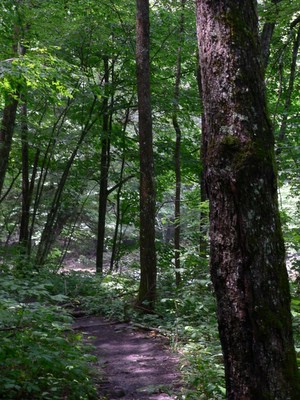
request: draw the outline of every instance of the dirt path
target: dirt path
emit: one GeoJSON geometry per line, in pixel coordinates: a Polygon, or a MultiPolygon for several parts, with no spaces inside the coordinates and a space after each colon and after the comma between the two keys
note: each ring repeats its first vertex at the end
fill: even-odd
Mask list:
{"type": "Polygon", "coordinates": [[[177,370],[177,358],[167,347],[167,340],[161,337],[156,336],[150,332],[136,331],[130,324],[122,323],[112,323],[100,317],[83,317],[76,320],[74,324],[74,329],[82,331],[85,336],[94,336],[90,341],[95,347],[94,354],[98,357],[100,364],[103,368],[105,376],[103,381],[100,385],[100,394],[111,400],[119,399],[128,400],[166,400],[177,399],[176,394],[180,389],[180,375],[177,370]]]}

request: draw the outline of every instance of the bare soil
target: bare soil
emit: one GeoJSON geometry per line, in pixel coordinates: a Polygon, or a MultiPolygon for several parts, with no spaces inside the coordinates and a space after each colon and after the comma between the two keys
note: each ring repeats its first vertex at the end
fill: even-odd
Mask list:
{"type": "Polygon", "coordinates": [[[178,368],[178,356],[172,353],[169,348],[167,339],[152,331],[137,329],[132,324],[108,321],[101,317],[78,317],[74,324],[73,328],[83,333],[85,338],[94,346],[94,354],[98,358],[103,374],[98,386],[100,399],[113,400],[117,399],[132,400],[164,400],[177,399],[181,388],[180,375],[178,368]]]}

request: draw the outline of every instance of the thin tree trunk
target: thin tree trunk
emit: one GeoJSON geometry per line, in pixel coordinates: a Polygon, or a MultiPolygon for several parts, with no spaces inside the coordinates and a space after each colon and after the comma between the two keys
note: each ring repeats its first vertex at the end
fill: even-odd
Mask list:
{"type": "MultiPolygon", "coordinates": [[[[74,222],[73,220],[71,227],[69,229],[68,233],[66,234],[66,238],[64,242],[64,245],[62,250],[62,254],[58,263],[57,267],[57,271],[62,267],[69,248],[72,240],[75,229],[79,219],[83,212],[85,206],[92,192],[94,191],[95,187],[93,187],[93,188],[87,195],[85,199],[80,206],[80,207],[79,211],[75,214],[74,222]]],[[[79,205],[80,195],[76,203],[79,205]]]]}
{"type": "Polygon", "coordinates": [[[96,273],[103,274],[103,261],[105,237],[105,225],[107,204],[108,192],[108,178],[110,159],[110,137],[109,120],[110,122],[108,89],[109,80],[109,65],[108,58],[104,57],[104,82],[105,88],[104,88],[103,111],[103,118],[101,138],[101,151],[100,174],[99,206],[98,211],[98,225],[97,244],[96,267],[96,273]]]}
{"type": "Polygon", "coordinates": [[[11,148],[13,134],[15,125],[16,115],[18,105],[18,101],[17,97],[9,96],[6,100],[4,108],[3,113],[0,130],[0,198],[2,192],[5,178],[9,160],[9,156],[11,148]]]}
{"type": "Polygon", "coordinates": [[[176,179],[175,190],[175,196],[174,229],[174,250],[175,268],[175,272],[176,286],[179,287],[181,282],[181,274],[180,269],[181,265],[180,261],[181,253],[180,241],[181,235],[181,135],[181,131],[176,114],[173,114],[173,126],[176,132],[175,155],[174,153],[175,165],[175,175],[176,179]]]}
{"type": "Polygon", "coordinates": [[[59,211],[61,203],[61,200],[67,179],[75,158],[82,143],[92,127],[95,124],[96,120],[90,121],[91,116],[93,112],[96,101],[96,97],[95,97],[88,117],[79,139],[68,160],[63,173],[58,184],[47,218],[41,237],[36,256],[36,265],[41,266],[44,264],[58,233],[61,231],[62,223],[68,220],[69,216],[63,213],[59,217],[59,211]]]}
{"type": "Polygon", "coordinates": [[[215,2],[208,0],[196,0],[197,10],[197,28],[202,78],[202,89],[205,117],[205,134],[207,144],[205,154],[205,174],[210,206],[211,273],[217,299],[217,311],[220,337],[224,356],[227,400],[252,400],[259,399],[294,400],[299,399],[300,388],[292,332],[289,285],[285,262],[285,252],[278,211],[276,169],[274,163],[274,138],[267,111],[257,25],[256,3],[251,0],[222,0],[215,2]]]}
{"type": "MultiPolygon", "coordinates": [[[[60,114],[57,119],[57,120],[53,126],[50,140],[49,141],[44,155],[41,161],[41,165],[40,169],[39,178],[36,184],[35,194],[32,207],[31,220],[29,232],[29,242],[31,247],[32,237],[34,232],[35,224],[36,219],[45,186],[45,184],[48,174],[52,155],[53,156],[57,139],[60,133],[65,120],[72,101],[71,98],[69,98],[66,106],[60,114]]],[[[38,148],[36,155],[36,164],[40,159],[40,151],[38,148]]],[[[31,181],[31,186],[35,184],[33,178],[31,181]]],[[[33,187],[30,188],[32,192],[31,197],[33,194],[33,187]]],[[[34,168],[35,175],[37,170],[34,168]]],[[[40,123],[40,125],[42,121],[42,117],[40,123]]]]}
{"type": "Polygon", "coordinates": [[[176,179],[175,190],[175,206],[174,215],[175,219],[174,226],[174,250],[175,268],[176,286],[179,287],[181,282],[180,263],[181,251],[180,247],[181,227],[181,140],[182,134],[178,119],[179,94],[180,90],[182,55],[182,44],[184,40],[184,11],[186,0],[181,0],[181,13],[179,25],[179,45],[177,53],[176,71],[174,93],[174,104],[172,120],[173,126],[176,134],[175,149],[174,159],[175,161],[175,175],[176,179]]]}
{"type": "MultiPolygon", "coordinates": [[[[202,112],[201,119],[201,143],[200,150],[201,170],[199,179],[200,183],[200,200],[201,204],[208,200],[206,187],[205,180],[205,159],[206,145],[205,122],[205,117],[204,112],[202,112]]],[[[208,247],[208,242],[206,238],[208,233],[207,214],[203,212],[200,205],[200,224],[199,231],[200,235],[199,244],[199,253],[203,258],[207,258],[209,250],[208,247]]],[[[199,96],[203,109],[202,92],[202,87],[201,70],[199,60],[199,50],[197,53],[197,58],[198,64],[196,74],[199,96]]]]}
{"type": "MultiPolygon", "coordinates": [[[[116,201],[116,220],[113,238],[112,245],[112,249],[110,263],[110,271],[113,271],[117,252],[117,246],[118,236],[121,219],[121,201],[122,185],[119,185],[117,192],[116,201]]],[[[120,180],[122,180],[125,166],[125,154],[123,154],[121,164],[120,176],[120,180]]]]}
{"type": "Polygon", "coordinates": [[[30,223],[31,212],[30,208],[32,204],[33,193],[35,185],[35,181],[37,174],[38,170],[38,166],[40,154],[40,150],[38,148],[35,153],[35,155],[32,172],[30,181],[29,186],[29,212],[28,231],[27,252],[28,256],[32,255],[31,254],[32,242],[32,233],[33,233],[32,229],[34,225],[30,223]]]}
{"type": "Polygon", "coordinates": [[[20,228],[19,238],[19,242],[27,255],[29,246],[28,242],[29,240],[29,229],[30,207],[30,196],[29,173],[29,154],[28,135],[27,112],[27,105],[25,101],[21,107],[21,130],[22,152],[22,208],[20,228]]]}
{"type": "MultiPolygon", "coordinates": [[[[118,187],[117,191],[116,206],[116,221],[114,233],[112,246],[112,250],[110,264],[110,271],[113,271],[115,261],[117,252],[118,238],[118,234],[120,225],[121,217],[121,201],[122,185],[121,183],[118,187]]],[[[129,117],[130,109],[128,108],[126,112],[125,123],[124,121],[123,132],[122,142],[123,141],[122,157],[120,173],[120,182],[124,181],[123,180],[123,176],[125,167],[125,140],[126,130],[129,119],[129,117]]]]}
{"type": "MultiPolygon", "coordinates": [[[[6,96],[0,129],[0,199],[3,188],[4,183],[9,161],[9,158],[14,130],[20,93],[20,84],[14,93],[6,96]]],[[[14,43],[12,47],[13,56],[16,57],[20,56],[24,56],[26,52],[26,47],[20,43],[21,36],[24,31],[19,25],[14,25],[14,43]]],[[[28,30],[28,26],[26,26],[24,30],[28,30]]],[[[16,6],[16,11],[18,8],[18,3],[16,6]]],[[[21,5],[22,1],[20,0],[19,2],[21,5]]]]}
{"type": "Polygon", "coordinates": [[[9,194],[12,189],[14,184],[19,177],[21,173],[21,171],[18,171],[17,175],[13,178],[10,184],[5,193],[4,193],[0,199],[0,204],[2,203],[9,194]]]}
{"type": "Polygon", "coordinates": [[[300,44],[300,28],[299,28],[295,39],[293,44],[292,61],[291,59],[290,74],[288,88],[287,90],[282,119],[279,135],[278,139],[280,140],[278,141],[283,141],[285,137],[288,121],[288,115],[291,105],[292,100],[292,96],[294,88],[295,78],[296,74],[297,60],[300,44]]]}
{"type": "Polygon", "coordinates": [[[269,61],[270,49],[271,41],[276,23],[274,22],[266,22],[263,27],[262,34],[261,34],[262,54],[262,59],[263,69],[266,70],[269,61]]]}
{"type": "MultiPolygon", "coordinates": [[[[262,30],[260,40],[261,40],[262,64],[263,70],[265,71],[268,65],[270,52],[271,43],[273,35],[274,30],[277,22],[275,19],[274,21],[270,21],[266,22],[265,23],[262,30]]],[[[271,2],[276,8],[276,4],[282,1],[283,0],[271,0],[271,2]]]]}
{"type": "Polygon", "coordinates": [[[149,56],[150,48],[150,37],[149,0],[137,0],[136,36],[137,34],[136,45],[137,81],[138,101],[139,129],[140,165],[140,256],[141,272],[139,290],[136,305],[145,311],[151,311],[155,308],[156,286],[156,260],[155,237],[155,195],[154,172],[154,163],[152,137],[152,121],[151,106],[150,83],[150,60],[149,56]]]}

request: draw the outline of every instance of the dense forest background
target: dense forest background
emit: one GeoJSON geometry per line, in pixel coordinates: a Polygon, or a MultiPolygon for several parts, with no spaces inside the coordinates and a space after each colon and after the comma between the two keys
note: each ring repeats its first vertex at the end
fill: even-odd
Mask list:
{"type": "MultiPolygon", "coordinates": [[[[139,287],[139,227],[140,223],[139,182],[140,166],[136,64],[136,32],[135,3],[128,0],[112,1],[78,0],[1,0],[0,35],[0,94],[1,120],[0,143],[0,299],[0,333],[2,346],[0,353],[0,397],[8,399],[42,398],[47,399],[86,399],[95,397],[89,353],[78,334],[66,333],[78,308],[86,313],[100,313],[115,319],[135,320],[156,327],[168,335],[174,347],[182,349],[182,369],[188,388],[185,399],[223,399],[225,395],[223,366],[215,316],[215,301],[209,275],[208,203],[204,189],[201,156],[201,82],[195,23],[195,6],[193,1],[158,0],[150,2],[151,40],[150,54],[154,168],[156,195],[155,209],[157,272],[157,291],[155,312],[145,313],[134,305],[139,287]]],[[[297,355],[300,360],[299,311],[300,228],[299,175],[300,150],[299,77],[300,10],[297,0],[259,1],[258,10],[269,111],[275,134],[280,206],[292,295],[292,311],[297,355]]]]}

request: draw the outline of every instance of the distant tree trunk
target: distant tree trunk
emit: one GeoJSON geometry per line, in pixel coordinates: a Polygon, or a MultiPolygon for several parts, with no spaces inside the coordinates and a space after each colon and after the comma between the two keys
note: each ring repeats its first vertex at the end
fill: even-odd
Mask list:
{"type": "Polygon", "coordinates": [[[28,135],[27,112],[27,106],[26,102],[22,104],[21,119],[21,130],[22,152],[22,207],[21,220],[20,227],[19,240],[20,245],[22,245],[24,252],[28,254],[29,244],[29,231],[30,209],[30,201],[31,203],[30,195],[29,172],[29,156],[28,135]]]}
{"type": "MultiPolygon", "coordinates": [[[[269,59],[271,42],[274,30],[276,25],[276,21],[267,21],[263,26],[260,39],[261,39],[262,56],[262,60],[263,70],[265,71],[268,65],[269,59]]],[[[271,0],[274,6],[275,5],[281,1],[283,0],[271,0]]]]}
{"type": "Polygon", "coordinates": [[[264,24],[261,36],[262,52],[262,61],[264,70],[266,69],[268,64],[270,52],[270,46],[275,26],[275,22],[268,22],[264,24]]]}
{"type": "Polygon", "coordinates": [[[175,270],[176,286],[179,287],[181,282],[181,275],[180,268],[181,264],[180,262],[181,250],[180,246],[181,230],[181,129],[178,123],[177,115],[173,114],[173,125],[176,132],[175,155],[175,174],[176,178],[175,193],[174,228],[174,248],[175,270]]]}
{"type": "MultiPolygon", "coordinates": [[[[0,199],[9,162],[9,157],[11,148],[16,118],[20,92],[20,85],[18,85],[14,93],[6,96],[0,129],[0,199]]],[[[28,30],[28,26],[21,28],[18,23],[14,27],[14,42],[12,48],[12,53],[13,57],[24,56],[26,52],[26,47],[21,44],[20,40],[24,32],[28,30]]],[[[16,4],[16,10],[18,10],[19,4],[16,4]]],[[[23,1],[19,1],[20,5],[23,1]]]]}
{"type": "Polygon", "coordinates": [[[121,219],[121,198],[122,188],[123,184],[122,184],[125,166],[125,159],[126,161],[125,154],[126,150],[125,149],[126,131],[127,125],[129,121],[129,115],[131,109],[127,108],[124,125],[122,131],[123,136],[122,137],[122,146],[123,144],[122,154],[120,174],[120,184],[117,189],[116,204],[116,220],[114,233],[113,237],[112,250],[110,264],[110,271],[113,271],[117,253],[118,245],[118,241],[119,231],[121,219]]]}
{"type": "MultiPolygon", "coordinates": [[[[207,260],[209,251],[208,240],[207,241],[208,231],[208,222],[207,220],[208,218],[206,209],[205,212],[200,206],[200,231],[199,250],[200,256],[207,260]]],[[[208,200],[205,181],[205,170],[203,165],[201,170],[200,179],[200,201],[202,205],[208,200]]],[[[200,157],[204,165],[205,143],[204,145],[205,129],[205,120],[203,115],[202,117],[201,127],[202,135],[202,142],[200,154],[200,157]]]]}
{"type": "Polygon", "coordinates": [[[3,112],[0,130],[0,199],[2,192],[8,164],[12,141],[13,134],[15,125],[16,115],[18,105],[18,101],[17,97],[8,96],[6,100],[3,112]]]}
{"type": "Polygon", "coordinates": [[[149,311],[153,310],[155,305],[156,289],[156,260],[155,237],[155,198],[154,167],[152,137],[152,123],[151,106],[150,83],[150,61],[149,56],[150,44],[149,29],[150,31],[149,10],[149,0],[137,0],[136,39],[137,86],[138,96],[139,132],[140,160],[140,253],[141,273],[138,297],[137,298],[137,306],[149,311]]]}
{"type": "MultiPolygon", "coordinates": [[[[205,124],[205,117],[204,112],[202,112],[201,119],[201,145],[200,150],[201,170],[199,179],[200,181],[200,200],[201,204],[207,201],[207,193],[205,183],[205,166],[204,157],[206,145],[205,124]]],[[[201,210],[200,206],[200,229],[199,252],[201,257],[207,258],[208,254],[208,248],[207,235],[208,231],[207,220],[207,214],[201,210]]],[[[197,55],[198,64],[196,74],[199,95],[200,101],[203,108],[202,95],[202,85],[201,72],[199,60],[199,52],[198,50],[197,55]]]]}
{"type": "MultiPolygon", "coordinates": [[[[116,220],[112,244],[112,249],[110,263],[110,271],[113,271],[115,263],[117,253],[118,245],[118,238],[121,219],[121,199],[122,185],[120,185],[117,191],[116,204],[116,220]]],[[[125,158],[124,156],[122,157],[121,166],[120,178],[121,180],[123,175],[125,164],[125,158]]]]}
{"type": "Polygon", "coordinates": [[[12,180],[9,186],[6,191],[2,196],[0,199],[0,204],[2,203],[9,194],[12,189],[14,185],[14,184],[20,175],[21,173],[21,171],[18,171],[18,172],[12,180]]]}
{"type": "Polygon", "coordinates": [[[174,99],[174,104],[172,120],[173,126],[176,134],[175,149],[174,159],[175,163],[175,175],[176,179],[175,190],[175,209],[174,215],[175,219],[174,232],[174,250],[176,285],[180,286],[181,281],[180,264],[181,249],[180,248],[181,224],[181,140],[182,134],[178,119],[179,98],[180,90],[181,75],[182,53],[182,45],[184,38],[184,9],[186,0],[181,0],[181,5],[182,9],[179,26],[179,45],[177,53],[176,72],[175,76],[174,99]]]}
{"type": "Polygon", "coordinates": [[[32,243],[32,238],[33,228],[34,224],[31,224],[31,223],[33,219],[33,212],[32,214],[30,208],[32,204],[33,193],[35,185],[35,180],[37,175],[38,169],[38,164],[40,156],[40,151],[41,150],[37,149],[35,155],[32,171],[31,177],[29,185],[29,210],[28,231],[27,252],[27,253],[30,257],[31,253],[32,243]]]}
{"type": "Polygon", "coordinates": [[[200,53],[206,141],[205,158],[205,175],[210,207],[211,273],[217,299],[217,309],[220,337],[224,356],[227,396],[228,400],[270,400],[299,400],[300,387],[292,333],[289,286],[285,262],[285,252],[278,210],[276,172],[274,161],[274,138],[267,112],[257,26],[256,1],[250,0],[222,0],[218,1],[196,0],[197,10],[197,29],[200,53]]]}
{"type": "MultiPolygon", "coordinates": [[[[51,136],[45,151],[44,155],[40,161],[40,148],[36,153],[33,172],[31,180],[31,187],[30,189],[33,193],[33,188],[35,181],[35,177],[37,173],[38,161],[41,165],[39,173],[39,177],[37,181],[36,186],[35,194],[32,206],[31,219],[30,223],[29,236],[29,246],[31,246],[32,238],[34,232],[36,219],[41,201],[43,196],[46,181],[49,171],[50,163],[55,151],[55,147],[57,139],[66,119],[68,111],[70,107],[72,102],[71,98],[69,98],[66,106],[60,113],[56,121],[53,126],[51,136]]],[[[42,117],[39,122],[42,123],[42,117]]],[[[29,253],[31,250],[29,248],[29,253]]]]}
{"type": "Polygon", "coordinates": [[[77,143],[70,156],[67,162],[64,170],[58,183],[51,205],[44,228],[42,232],[40,243],[39,242],[36,258],[36,266],[42,266],[45,262],[47,257],[56,238],[63,228],[63,226],[73,214],[68,211],[65,212],[60,209],[62,197],[69,174],[74,161],[80,148],[80,147],[88,133],[96,121],[95,119],[91,121],[91,117],[96,103],[96,97],[95,97],[90,109],[90,113],[87,118],[87,121],[82,131],[77,143]]]}
{"type": "MultiPolygon", "coordinates": [[[[78,222],[78,221],[82,214],[85,206],[92,192],[94,191],[97,184],[89,191],[89,192],[84,200],[78,208],[78,212],[74,212],[73,219],[68,230],[68,232],[65,236],[65,238],[61,256],[59,261],[57,265],[57,271],[61,268],[62,268],[64,261],[68,253],[69,248],[71,244],[76,226],[78,222]]],[[[79,206],[80,200],[80,196],[78,196],[78,201],[76,202],[79,206]]]]}
{"type": "Polygon", "coordinates": [[[107,89],[109,82],[109,67],[108,58],[104,57],[104,82],[105,88],[104,88],[103,111],[103,117],[101,139],[101,151],[100,174],[99,204],[98,211],[98,225],[97,244],[96,267],[96,272],[102,274],[103,272],[103,260],[105,236],[105,226],[108,191],[108,176],[110,160],[110,134],[109,123],[110,119],[109,112],[109,104],[108,89],[107,89]]]}
{"type": "Polygon", "coordinates": [[[300,44],[300,29],[299,27],[293,45],[292,58],[290,68],[290,73],[289,82],[287,90],[283,113],[281,125],[278,140],[283,141],[285,137],[288,124],[288,115],[292,102],[292,95],[293,93],[296,74],[297,61],[300,44]]]}

